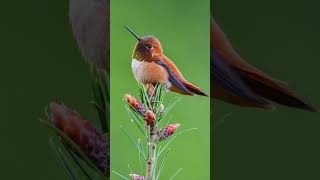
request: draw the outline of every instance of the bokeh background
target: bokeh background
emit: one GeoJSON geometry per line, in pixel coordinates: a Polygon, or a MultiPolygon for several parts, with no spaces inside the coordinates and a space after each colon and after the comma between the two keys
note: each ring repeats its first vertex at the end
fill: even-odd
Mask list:
{"type": "Polygon", "coordinates": [[[0,75],[0,112],[1,116],[0,135],[1,148],[0,149],[0,157],[1,161],[0,166],[1,172],[0,179],[13,179],[60,180],[67,179],[63,172],[62,168],[56,163],[48,145],[48,139],[52,131],[39,122],[38,118],[44,114],[44,108],[50,101],[55,100],[63,101],[67,105],[75,108],[84,116],[92,120],[96,120],[93,109],[88,102],[92,99],[89,68],[81,56],[76,43],[72,37],[71,28],[68,15],[68,1],[64,0],[52,1],[46,1],[35,0],[33,1],[3,1],[0,8],[0,17],[1,23],[0,33],[1,41],[0,46],[1,52],[0,75]]]}
{"type": "MultiPolygon", "coordinates": [[[[149,1],[145,0],[137,1],[123,0],[121,1],[111,1],[111,169],[128,176],[129,173],[128,164],[133,168],[135,173],[139,174],[140,170],[140,166],[138,158],[138,153],[125,134],[120,130],[120,124],[134,137],[144,139],[135,124],[131,123],[129,116],[126,111],[123,100],[124,94],[128,93],[134,95],[138,95],[138,87],[131,70],[131,58],[133,47],[137,40],[122,26],[126,25],[130,27],[140,36],[147,35],[153,35],[160,39],[166,55],[174,61],[188,80],[202,88],[204,91],[209,92],[209,82],[210,78],[209,69],[209,0],[193,1],[185,1],[185,2],[166,0],[162,1],[149,1]]],[[[194,128],[198,128],[198,131],[192,131],[179,136],[170,146],[171,150],[162,173],[160,179],[168,179],[178,168],[184,168],[175,179],[179,180],[194,179],[209,179],[210,169],[210,119],[209,98],[196,96],[190,97],[184,96],[174,93],[169,93],[165,96],[167,100],[173,97],[182,98],[175,107],[171,114],[173,118],[172,122],[178,122],[182,125],[179,130],[194,128]]],[[[111,173],[111,179],[122,179],[113,173],[111,173]]]]}
{"type": "MultiPolygon", "coordinates": [[[[0,91],[0,111],[1,115],[0,140],[2,144],[0,152],[1,164],[1,179],[66,179],[61,168],[56,163],[49,149],[48,141],[51,131],[38,122],[37,118],[43,115],[45,105],[52,100],[61,100],[79,111],[86,117],[93,120],[96,118],[88,103],[92,99],[88,67],[81,57],[75,41],[73,40],[68,15],[68,1],[62,0],[46,2],[36,0],[32,1],[2,1],[0,15],[1,24],[0,33],[1,38],[0,91]]],[[[123,25],[131,26],[139,35],[153,34],[161,40],[167,55],[175,61],[187,79],[209,92],[208,78],[209,64],[209,41],[208,37],[209,31],[209,2],[203,1],[182,3],[177,1],[112,1],[111,56],[112,66],[120,67],[112,70],[112,120],[113,136],[117,137],[112,143],[112,169],[125,174],[129,172],[126,164],[137,165],[137,153],[126,137],[120,131],[119,125],[124,125],[134,136],[137,131],[130,122],[121,100],[124,93],[137,94],[136,83],[131,73],[131,52],[135,42],[131,35],[123,29],[123,25]]],[[[254,109],[240,108],[217,101],[215,112],[216,119],[220,119],[228,113],[232,113],[222,125],[213,130],[213,178],[218,180],[239,179],[319,179],[320,158],[319,129],[320,125],[319,114],[306,112],[279,106],[272,112],[254,109]]],[[[247,60],[277,78],[288,82],[291,88],[320,108],[319,61],[318,44],[320,37],[319,10],[319,2],[310,0],[302,1],[290,1],[216,0],[212,4],[214,14],[217,21],[228,35],[237,51],[247,60]]],[[[181,135],[171,146],[171,150],[162,178],[167,177],[180,167],[185,168],[176,179],[208,179],[209,163],[209,110],[207,99],[200,97],[184,97],[169,92],[167,99],[171,97],[183,97],[172,113],[177,121],[181,122],[183,129],[196,127],[200,130],[181,135]]]]}
{"type": "MultiPolygon", "coordinates": [[[[216,101],[214,113],[216,120],[221,120],[225,114],[233,113],[225,119],[225,123],[213,130],[214,149],[213,154],[213,180],[232,180],[236,179],[257,180],[310,179],[320,179],[320,145],[319,140],[320,114],[306,112],[277,105],[277,110],[269,111],[241,108],[216,101]]],[[[217,21],[233,43],[234,48],[248,61],[278,79],[286,81],[292,89],[318,107],[320,107],[319,67],[320,63],[319,44],[320,39],[319,2],[310,0],[302,1],[278,1],[274,0],[264,1],[244,0],[240,1],[234,0],[213,0],[212,5],[213,13],[217,21]]]]}

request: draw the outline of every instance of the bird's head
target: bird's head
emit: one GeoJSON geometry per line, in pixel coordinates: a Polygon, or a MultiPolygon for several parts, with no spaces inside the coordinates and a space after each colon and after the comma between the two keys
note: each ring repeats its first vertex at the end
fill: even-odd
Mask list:
{"type": "Polygon", "coordinates": [[[155,61],[157,56],[162,55],[162,49],[160,41],[156,38],[152,36],[145,36],[140,38],[130,29],[126,27],[127,30],[138,40],[135,46],[133,53],[132,58],[143,61],[149,61],[147,62],[155,61]]]}

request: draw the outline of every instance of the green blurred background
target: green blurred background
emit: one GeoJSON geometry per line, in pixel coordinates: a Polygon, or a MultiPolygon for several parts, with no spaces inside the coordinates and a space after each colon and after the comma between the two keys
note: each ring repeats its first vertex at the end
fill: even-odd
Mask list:
{"type": "Polygon", "coordinates": [[[0,16],[1,24],[0,32],[1,40],[0,47],[1,51],[0,76],[1,87],[0,100],[1,98],[0,107],[1,121],[0,130],[0,140],[1,144],[0,155],[1,162],[0,165],[1,172],[0,179],[21,179],[58,180],[67,179],[63,172],[62,168],[58,166],[49,148],[48,139],[52,131],[43,125],[37,119],[44,114],[44,108],[51,100],[57,100],[65,102],[65,104],[75,108],[85,116],[90,119],[96,119],[94,112],[89,103],[92,98],[91,91],[89,68],[82,58],[79,51],[76,43],[73,39],[68,14],[68,0],[50,1],[45,1],[35,0],[33,1],[3,1],[1,4],[0,16]]]}
{"type": "MultiPolygon", "coordinates": [[[[122,1],[111,1],[111,169],[125,175],[129,174],[128,163],[132,166],[135,173],[140,173],[140,165],[138,159],[138,152],[121,130],[120,124],[134,137],[144,139],[135,124],[131,123],[129,116],[126,111],[123,100],[124,94],[128,93],[136,96],[138,92],[138,87],[131,70],[131,56],[136,39],[122,26],[126,25],[130,27],[140,36],[147,35],[153,35],[160,39],[166,55],[174,61],[188,80],[202,88],[204,91],[209,92],[209,81],[210,77],[209,70],[209,0],[195,1],[186,1],[182,3],[178,1],[165,0],[161,1],[149,1],[145,0],[137,1],[124,0],[122,1]]],[[[209,179],[210,147],[210,133],[209,98],[196,96],[191,97],[187,96],[183,96],[175,93],[168,93],[165,98],[168,100],[173,97],[182,98],[175,107],[172,112],[173,118],[172,122],[178,122],[182,124],[180,130],[192,128],[197,128],[200,130],[187,133],[180,136],[170,145],[171,151],[160,179],[168,179],[178,168],[184,168],[181,172],[175,179],[179,180],[192,179],[209,179]]],[[[113,173],[111,173],[112,179],[122,179],[113,173]]]]}
{"type": "MultiPolygon", "coordinates": [[[[320,179],[320,145],[319,141],[320,133],[320,114],[306,112],[277,105],[277,109],[271,112],[261,110],[240,108],[220,102],[216,102],[215,116],[218,120],[228,113],[233,114],[225,119],[225,123],[214,130],[214,145],[213,162],[214,169],[213,176],[215,180],[232,180],[237,179],[258,180],[309,179],[307,180],[320,179]]],[[[320,107],[320,97],[319,70],[320,60],[319,47],[320,35],[319,10],[320,2],[311,0],[301,1],[278,1],[274,0],[264,1],[244,0],[240,1],[234,0],[216,0],[212,2],[213,13],[217,21],[228,36],[237,51],[248,61],[279,79],[286,81],[290,87],[318,107],[320,107]]]]}
{"type": "MultiPolygon", "coordinates": [[[[66,179],[61,168],[55,162],[47,142],[51,131],[38,122],[37,118],[43,114],[44,106],[52,100],[60,100],[75,108],[91,120],[96,118],[88,103],[92,99],[88,67],[81,57],[76,43],[72,37],[68,14],[68,1],[63,0],[46,2],[36,0],[32,1],[2,1],[0,14],[1,24],[1,62],[0,69],[1,75],[0,112],[2,116],[0,129],[1,153],[1,179],[66,179]]],[[[119,126],[123,125],[134,135],[138,135],[137,131],[130,122],[121,100],[125,93],[137,94],[137,85],[131,73],[131,52],[135,42],[132,36],[122,28],[124,24],[130,26],[140,35],[153,34],[161,40],[166,54],[175,61],[187,79],[209,92],[209,49],[209,25],[209,2],[203,1],[181,3],[174,1],[112,1],[111,14],[111,60],[113,68],[111,74],[112,92],[112,137],[117,137],[112,140],[112,169],[125,174],[129,172],[126,164],[137,165],[137,152],[120,130],[119,126]]],[[[305,112],[280,106],[273,112],[251,109],[240,108],[217,101],[215,114],[217,119],[221,119],[225,114],[232,113],[223,124],[214,130],[213,161],[214,172],[213,177],[218,180],[239,179],[319,179],[320,158],[319,129],[320,125],[319,114],[305,112]]],[[[217,21],[230,38],[234,46],[244,58],[275,77],[287,81],[291,88],[319,107],[319,60],[318,47],[320,26],[318,22],[319,2],[310,0],[302,1],[281,1],[226,0],[213,2],[214,13],[217,21]]],[[[209,179],[209,112],[208,99],[201,97],[184,97],[170,92],[167,97],[183,97],[172,113],[177,121],[182,124],[182,129],[197,127],[199,131],[190,132],[179,137],[171,146],[171,150],[162,178],[167,177],[180,167],[185,168],[176,179],[209,179]]]]}

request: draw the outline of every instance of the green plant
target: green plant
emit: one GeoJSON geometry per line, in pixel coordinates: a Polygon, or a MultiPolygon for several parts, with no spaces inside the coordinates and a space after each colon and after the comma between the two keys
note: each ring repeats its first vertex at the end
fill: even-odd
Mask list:
{"type": "MultiPolygon", "coordinates": [[[[139,93],[140,101],[133,96],[126,94],[124,98],[127,110],[131,119],[146,141],[142,142],[140,137],[137,141],[131,136],[129,134],[125,128],[121,127],[123,132],[129,139],[137,150],[139,155],[139,159],[141,168],[141,173],[133,172],[129,164],[130,175],[126,176],[114,171],[113,172],[123,179],[144,180],[158,180],[163,170],[170,151],[169,145],[173,142],[177,135],[190,130],[194,130],[194,128],[183,131],[176,134],[176,130],[180,127],[180,123],[171,124],[171,118],[168,118],[169,113],[177,102],[177,99],[172,99],[165,109],[164,104],[165,90],[163,86],[158,84],[159,85],[139,85],[139,93]]],[[[182,169],[180,168],[173,174],[171,179],[173,179],[182,169]]]]}
{"type": "Polygon", "coordinates": [[[106,72],[96,67],[91,67],[92,77],[92,87],[94,100],[91,103],[95,109],[99,118],[100,129],[93,126],[91,122],[82,117],[78,112],[62,104],[60,104],[52,101],[46,111],[46,120],[41,118],[41,122],[54,131],[56,133],[49,140],[50,147],[57,161],[64,170],[65,174],[72,180],[85,179],[85,180],[102,179],[109,179],[110,172],[109,167],[109,129],[109,86],[106,72]]]}

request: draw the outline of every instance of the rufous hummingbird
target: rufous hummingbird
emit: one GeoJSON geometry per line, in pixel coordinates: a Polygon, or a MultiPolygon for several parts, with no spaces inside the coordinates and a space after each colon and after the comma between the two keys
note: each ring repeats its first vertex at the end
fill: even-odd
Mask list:
{"type": "Polygon", "coordinates": [[[185,95],[196,95],[207,96],[207,94],[205,93],[196,86],[187,81],[173,62],[163,54],[162,47],[160,41],[156,38],[152,36],[148,36],[140,37],[135,34],[132,30],[125,26],[125,27],[138,41],[135,45],[133,52],[132,59],[132,69],[135,79],[139,82],[143,84],[162,84],[168,90],[179,93],[185,95]]]}

